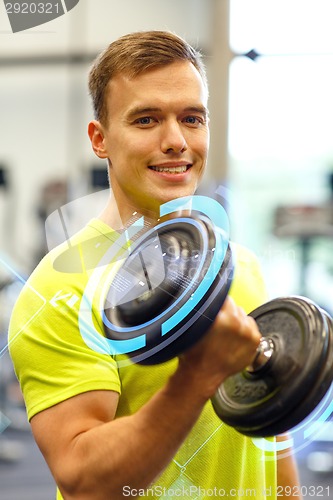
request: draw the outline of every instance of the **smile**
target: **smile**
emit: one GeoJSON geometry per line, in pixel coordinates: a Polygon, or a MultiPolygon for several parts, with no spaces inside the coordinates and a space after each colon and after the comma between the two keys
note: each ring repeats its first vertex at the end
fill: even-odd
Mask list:
{"type": "Polygon", "coordinates": [[[173,167],[169,166],[162,167],[164,166],[154,166],[148,167],[151,169],[158,172],[169,173],[176,174],[181,173],[185,173],[190,167],[190,165],[185,165],[181,166],[177,166],[173,167]]]}

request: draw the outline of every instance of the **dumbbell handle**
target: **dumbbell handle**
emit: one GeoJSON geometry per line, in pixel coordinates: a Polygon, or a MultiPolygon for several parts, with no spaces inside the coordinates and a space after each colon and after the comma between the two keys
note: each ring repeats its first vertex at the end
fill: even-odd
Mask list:
{"type": "Polygon", "coordinates": [[[251,364],[245,370],[252,374],[256,373],[266,366],[269,361],[270,361],[275,349],[275,345],[272,339],[268,337],[263,337],[260,339],[260,343],[257,349],[256,354],[251,364]]]}

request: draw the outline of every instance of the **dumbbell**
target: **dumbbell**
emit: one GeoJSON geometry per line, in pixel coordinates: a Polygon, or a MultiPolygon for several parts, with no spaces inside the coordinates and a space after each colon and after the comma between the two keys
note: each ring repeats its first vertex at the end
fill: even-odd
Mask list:
{"type": "Polygon", "coordinates": [[[330,388],[333,377],[333,322],[329,315],[306,297],[284,297],[270,301],[256,309],[250,314],[256,321],[262,336],[255,358],[250,366],[241,372],[228,378],[219,388],[212,399],[213,407],[220,418],[243,434],[254,437],[265,437],[281,434],[293,428],[305,419],[317,406],[330,388]]]}
{"type": "MultiPolygon", "coordinates": [[[[179,355],[200,339],[207,331],[221,308],[230,288],[234,271],[232,251],[226,235],[205,215],[198,211],[184,212],[162,216],[156,225],[140,237],[110,283],[104,310],[104,324],[106,336],[118,345],[125,343],[132,346],[127,353],[133,362],[145,365],[152,365],[165,362],[179,355]]],[[[217,415],[226,423],[245,435],[262,437],[280,434],[294,427],[308,416],[325,396],[333,379],[333,322],[328,314],[307,298],[294,296],[275,299],[254,310],[250,315],[256,320],[262,337],[254,361],[242,372],[230,377],[221,385],[211,401],[217,415]]]]}

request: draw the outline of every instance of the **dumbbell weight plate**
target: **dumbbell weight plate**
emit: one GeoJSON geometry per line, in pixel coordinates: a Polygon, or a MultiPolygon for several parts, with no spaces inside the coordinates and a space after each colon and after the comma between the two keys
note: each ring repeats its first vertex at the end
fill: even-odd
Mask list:
{"type": "Polygon", "coordinates": [[[294,427],[307,417],[316,407],[329,389],[333,376],[333,363],[332,320],[311,301],[301,297],[290,297],[273,300],[254,310],[250,315],[255,318],[262,336],[272,339],[275,346],[270,360],[261,368],[253,372],[246,370],[227,379],[219,388],[212,400],[215,411],[222,420],[245,435],[256,437],[266,437],[280,434],[294,427]]]}
{"type": "Polygon", "coordinates": [[[178,355],[193,344],[206,332],[222,305],[229,290],[233,272],[231,252],[228,242],[214,226],[211,220],[199,212],[191,211],[190,216],[186,213],[169,214],[161,218],[158,224],[139,239],[112,281],[106,298],[104,322],[105,332],[109,339],[119,342],[145,335],[145,345],[128,353],[133,362],[150,365],[166,361],[178,355]]]}

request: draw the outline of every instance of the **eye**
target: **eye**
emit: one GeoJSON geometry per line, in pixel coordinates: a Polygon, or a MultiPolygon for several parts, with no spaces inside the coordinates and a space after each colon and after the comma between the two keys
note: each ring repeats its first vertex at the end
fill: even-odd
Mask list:
{"type": "Polygon", "coordinates": [[[187,116],[184,118],[184,122],[192,126],[197,126],[201,125],[205,123],[205,120],[201,117],[190,115],[191,116],[187,116]]]}
{"type": "Polygon", "coordinates": [[[141,117],[136,120],[135,122],[137,125],[146,126],[152,125],[154,123],[154,119],[152,117],[146,116],[145,117],[141,117]]]}

